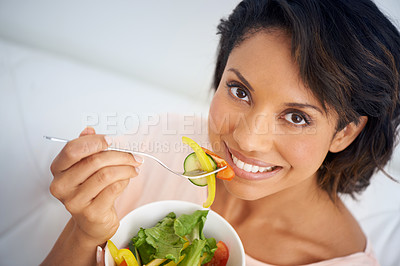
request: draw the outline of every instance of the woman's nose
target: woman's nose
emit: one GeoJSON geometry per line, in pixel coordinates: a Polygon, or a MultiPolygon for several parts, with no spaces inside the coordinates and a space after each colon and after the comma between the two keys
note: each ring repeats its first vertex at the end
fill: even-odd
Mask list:
{"type": "Polygon", "coordinates": [[[253,114],[244,115],[246,114],[240,114],[235,124],[233,132],[233,138],[238,144],[242,150],[250,152],[253,151],[269,151],[273,147],[274,141],[274,135],[272,129],[273,122],[275,121],[273,117],[269,115],[263,113],[253,114]]]}

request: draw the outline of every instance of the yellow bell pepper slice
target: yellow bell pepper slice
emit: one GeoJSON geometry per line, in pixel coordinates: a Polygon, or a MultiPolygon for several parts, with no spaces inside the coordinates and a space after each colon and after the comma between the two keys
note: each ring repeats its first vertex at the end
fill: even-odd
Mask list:
{"type": "Polygon", "coordinates": [[[183,260],[186,255],[187,254],[183,254],[180,258],[178,262],[178,263],[173,262],[175,261],[171,261],[164,265],[167,266],[175,266],[179,265],[179,263],[183,260]]]}
{"type": "Polygon", "coordinates": [[[107,243],[108,248],[112,257],[117,265],[119,265],[122,261],[123,260],[119,260],[118,255],[118,249],[115,245],[111,240],[108,240],[107,243]]]}
{"type": "Polygon", "coordinates": [[[153,260],[144,266],[158,266],[166,261],[168,259],[155,259],[153,260]]]}
{"type": "Polygon", "coordinates": [[[125,261],[127,265],[128,266],[138,266],[138,263],[132,252],[128,249],[124,248],[126,249],[120,249],[118,255],[122,257],[125,261]]]}
{"type": "MultiPolygon", "coordinates": [[[[214,170],[212,165],[208,157],[202,148],[196,142],[191,139],[187,137],[183,136],[182,139],[183,143],[188,145],[192,148],[196,155],[198,159],[203,170],[208,171],[212,171],[214,170]]],[[[207,178],[208,196],[206,202],[203,203],[203,208],[207,208],[211,206],[215,198],[216,187],[215,174],[213,174],[206,177],[207,178]]]]}
{"type": "Polygon", "coordinates": [[[137,260],[136,259],[133,254],[130,250],[125,248],[119,250],[111,240],[107,240],[107,245],[111,255],[113,258],[116,264],[119,265],[125,260],[127,266],[138,266],[137,260]]]}
{"type": "Polygon", "coordinates": [[[177,264],[172,261],[171,261],[164,266],[176,266],[177,264]]]}

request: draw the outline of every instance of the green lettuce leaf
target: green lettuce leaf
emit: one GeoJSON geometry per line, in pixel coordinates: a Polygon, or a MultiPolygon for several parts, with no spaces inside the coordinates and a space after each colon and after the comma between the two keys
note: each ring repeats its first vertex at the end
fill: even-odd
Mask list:
{"type": "Polygon", "coordinates": [[[143,264],[147,264],[152,260],[156,258],[166,259],[170,259],[177,263],[180,257],[180,254],[183,248],[183,244],[187,241],[175,234],[174,227],[174,223],[176,216],[174,213],[169,213],[166,217],[157,223],[154,227],[146,229],[141,228],[137,236],[132,239],[132,243],[137,249],[140,255],[143,264]]]}
{"type": "Polygon", "coordinates": [[[205,254],[205,257],[203,261],[201,262],[204,264],[208,262],[213,258],[214,254],[217,249],[217,244],[215,239],[213,238],[207,238],[206,241],[206,243],[204,247],[202,253],[203,251],[203,257],[205,254]]]}
{"type": "Polygon", "coordinates": [[[176,234],[182,237],[187,237],[191,242],[195,239],[205,239],[203,232],[203,228],[208,214],[208,210],[198,210],[191,214],[184,214],[177,218],[174,223],[174,227],[176,234]]]}
{"type": "Polygon", "coordinates": [[[179,263],[179,266],[191,266],[198,265],[201,257],[203,253],[203,249],[206,243],[206,240],[195,239],[190,246],[189,246],[184,250],[184,254],[186,254],[186,255],[183,260],[179,263]]]}
{"type": "Polygon", "coordinates": [[[143,264],[146,264],[157,258],[173,260],[176,264],[184,253],[185,255],[184,259],[177,265],[181,266],[198,265],[201,257],[205,256],[203,263],[210,261],[213,256],[216,249],[216,241],[212,238],[206,239],[203,233],[203,229],[208,212],[208,210],[198,210],[191,214],[184,214],[177,218],[174,212],[170,213],[153,227],[146,229],[141,228],[136,236],[131,240],[130,247],[137,249],[143,264]],[[184,243],[188,240],[191,244],[183,250],[184,243]]]}
{"type": "Polygon", "coordinates": [[[132,249],[136,247],[140,256],[141,261],[145,264],[146,264],[151,261],[154,257],[156,250],[154,247],[147,243],[146,238],[145,229],[141,228],[138,233],[138,235],[131,240],[131,242],[133,246],[129,245],[131,251],[133,252],[133,250],[132,249]]]}
{"type": "Polygon", "coordinates": [[[180,254],[183,248],[183,244],[187,241],[183,239],[183,238],[176,234],[174,228],[174,224],[175,218],[171,218],[167,216],[153,228],[145,229],[146,239],[147,243],[154,247],[156,251],[154,255],[155,258],[164,258],[173,260],[176,264],[179,260],[180,254]]]}

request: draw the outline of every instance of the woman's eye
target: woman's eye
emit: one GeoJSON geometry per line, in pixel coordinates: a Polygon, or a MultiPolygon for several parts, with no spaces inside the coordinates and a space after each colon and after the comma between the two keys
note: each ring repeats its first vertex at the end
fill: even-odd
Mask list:
{"type": "Polygon", "coordinates": [[[231,94],[235,97],[241,100],[248,101],[249,101],[249,96],[248,96],[246,91],[240,88],[236,87],[231,87],[230,90],[231,94]]]}
{"type": "Polygon", "coordinates": [[[297,126],[301,126],[304,125],[309,124],[307,120],[303,117],[303,115],[296,113],[287,113],[284,117],[287,121],[297,126]]]}

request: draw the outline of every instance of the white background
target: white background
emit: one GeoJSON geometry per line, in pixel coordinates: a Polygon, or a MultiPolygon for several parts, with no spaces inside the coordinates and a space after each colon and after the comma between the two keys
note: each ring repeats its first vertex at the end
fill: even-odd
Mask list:
{"type": "MultiPolygon", "coordinates": [[[[30,0],[0,0],[0,37],[10,40],[56,53],[134,78],[169,90],[176,91],[197,99],[207,100],[214,64],[217,43],[216,28],[220,18],[227,16],[239,1],[235,0],[127,0],[108,1],[88,0],[78,1],[30,0]]],[[[376,3],[400,26],[400,0],[377,0],[376,3]]]]}

